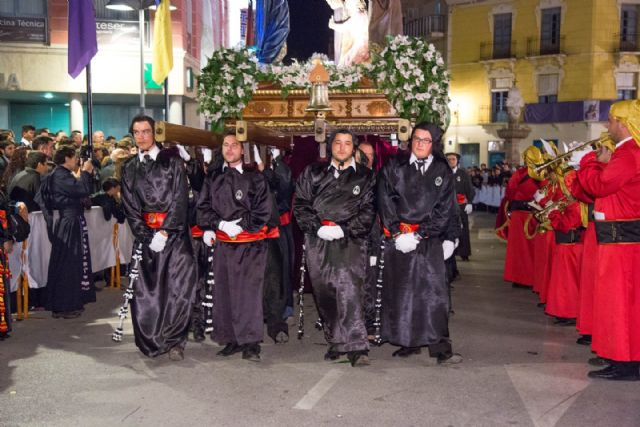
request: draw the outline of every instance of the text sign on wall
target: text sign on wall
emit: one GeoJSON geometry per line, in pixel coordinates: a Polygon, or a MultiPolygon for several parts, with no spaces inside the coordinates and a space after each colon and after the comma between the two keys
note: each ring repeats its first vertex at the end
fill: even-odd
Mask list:
{"type": "MultiPolygon", "coordinates": [[[[96,27],[97,41],[99,46],[110,45],[117,45],[120,47],[138,47],[140,42],[139,39],[139,21],[96,20],[96,27]]],[[[149,36],[147,24],[145,21],[145,44],[149,46],[149,36]]]]}
{"type": "Polygon", "coordinates": [[[46,43],[47,39],[47,24],[45,18],[19,17],[0,17],[0,42],[23,42],[46,43]]]}

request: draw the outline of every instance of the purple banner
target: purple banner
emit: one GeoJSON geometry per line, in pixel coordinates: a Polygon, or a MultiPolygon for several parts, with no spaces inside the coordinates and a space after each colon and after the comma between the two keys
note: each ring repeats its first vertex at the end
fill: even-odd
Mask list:
{"type": "Polygon", "coordinates": [[[600,100],[598,101],[581,101],[561,102],[545,104],[528,104],[525,106],[524,117],[526,123],[535,124],[571,122],[596,121],[606,121],[608,117],[608,112],[611,105],[614,101],[608,100],[600,100]],[[595,107],[597,111],[591,112],[588,107],[591,106],[595,107]],[[594,121],[594,116],[597,117],[594,121]]]}

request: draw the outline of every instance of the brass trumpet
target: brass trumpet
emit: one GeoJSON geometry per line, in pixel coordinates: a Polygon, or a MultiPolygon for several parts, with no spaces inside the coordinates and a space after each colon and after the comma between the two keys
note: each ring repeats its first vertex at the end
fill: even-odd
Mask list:
{"type": "Polygon", "coordinates": [[[563,162],[573,154],[574,152],[579,151],[588,146],[592,146],[593,150],[597,150],[603,146],[613,152],[615,149],[615,142],[611,138],[607,132],[603,132],[600,137],[583,143],[567,151],[566,153],[560,154],[556,157],[535,167],[535,172],[539,173],[546,169],[554,169],[560,165],[555,165],[559,162],[563,162]]]}
{"type": "Polygon", "coordinates": [[[525,221],[524,226],[525,237],[529,240],[533,239],[538,234],[542,234],[553,229],[549,220],[549,215],[552,211],[557,209],[562,213],[567,207],[576,200],[571,196],[566,196],[561,199],[554,201],[550,203],[540,210],[538,210],[529,215],[525,221]],[[538,223],[534,232],[529,234],[529,222],[535,218],[538,223]]]}

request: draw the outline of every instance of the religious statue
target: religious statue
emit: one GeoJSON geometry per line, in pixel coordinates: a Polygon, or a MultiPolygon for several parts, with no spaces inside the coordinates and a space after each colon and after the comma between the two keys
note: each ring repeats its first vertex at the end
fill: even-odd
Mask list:
{"type": "Polygon", "coordinates": [[[520,91],[515,85],[510,89],[509,89],[507,98],[506,105],[510,120],[511,121],[517,124],[520,120],[522,109],[525,105],[524,100],[520,91]]]}
{"type": "Polygon", "coordinates": [[[393,35],[393,36],[403,34],[403,20],[401,0],[370,0],[369,43],[372,47],[376,45],[383,47],[386,43],[386,36],[393,35]]]}
{"type": "Polygon", "coordinates": [[[369,17],[367,12],[367,8],[363,0],[327,0],[327,3],[335,10],[334,15],[329,22],[329,28],[333,29],[340,38],[340,45],[339,54],[336,55],[336,62],[342,66],[347,66],[359,63],[363,63],[369,61],[369,17]]]}

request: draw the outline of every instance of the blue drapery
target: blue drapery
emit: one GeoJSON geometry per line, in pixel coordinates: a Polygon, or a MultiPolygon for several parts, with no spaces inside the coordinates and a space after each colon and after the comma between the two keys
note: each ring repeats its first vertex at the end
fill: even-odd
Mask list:
{"type": "Polygon", "coordinates": [[[255,30],[256,53],[260,62],[267,64],[273,62],[276,57],[285,43],[290,30],[289,11],[287,0],[257,0],[256,7],[255,30]]]}

